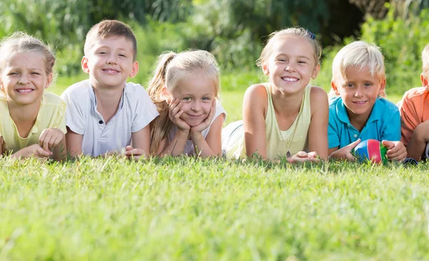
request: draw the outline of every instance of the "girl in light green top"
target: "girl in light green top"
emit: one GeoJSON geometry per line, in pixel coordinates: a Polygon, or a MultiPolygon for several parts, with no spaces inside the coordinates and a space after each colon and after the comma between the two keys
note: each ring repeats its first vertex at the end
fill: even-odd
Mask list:
{"type": "Polygon", "coordinates": [[[258,65],[262,68],[264,74],[268,76],[269,82],[265,84],[256,84],[249,87],[245,94],[243,105],[243,126],[241,131],[238,123],[233,123],[225,128],[222,135],[223,150],[226,155],[233,157],[258,155],[267,159],[275,159],[285,155],[290,162],[322,159],[326,159],[328,155],[327,136],[328,114],[328,101],[326,93],[323,89],[309,85],[310,79],[316,77],[320,68],[319,60],[321,53],[321,49],[313,34],[304,28],[290,28],[273,33],[267,44],[264,48],[258,61],[258,65]]]}
{"type": "Polygon", "coordinates": [[[62,159],[65,155],[65,104],[58,95],[43,92],[52,83],[55,56],[43,42],[24,33],[17,32],[3,41],[0,46],[0,155],[10,155],[17,158],[28,157],[62,159]]]}

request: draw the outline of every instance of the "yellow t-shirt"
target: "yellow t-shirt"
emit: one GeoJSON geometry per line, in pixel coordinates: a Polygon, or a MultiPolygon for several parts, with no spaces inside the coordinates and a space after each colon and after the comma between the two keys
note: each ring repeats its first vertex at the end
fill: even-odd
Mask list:
{"type": "Polygon", "coordinates": [[[51,93],[45,92],[43,95],[42,101],[35,123],[32,128],[27,137],[20,137],[16,126],[10,115],[6,97],[4,95],[0,95],[0,135],[3,139],[3,148],[9,153],[13,153],[31,145],[38,144],[38,140],[43,130],[50,128],[57,128],[66,133],[65,116],[65,112],[66,106],[64,101],[58,96],[51,93]]]}

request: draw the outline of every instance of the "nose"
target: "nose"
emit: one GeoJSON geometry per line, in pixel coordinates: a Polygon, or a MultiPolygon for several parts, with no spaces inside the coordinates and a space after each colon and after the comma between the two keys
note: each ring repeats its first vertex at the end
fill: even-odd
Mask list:
{"type": "Polygon", "coordinates": [[[286,71],[290,72],[295,71],[294,67],[289,64],[287,66],[286,64],[285,71],[286,71]]]}
{"type": "Polygon", "coordinates": [[[108,56],[108,59],[106,61],[107,64],[116,64],[116,55],[112,53],[108,56]]]}
{"type": "Polygon", "coordinates": [[[21,75],[19,79],[18,84],[25,84],[29,83],[29,78],[27,73],[21,73],[21,75]]]}
{"type": "Polygon", "coordinates": [[[355,91],[355,92],[354,96],[357,97],[361,97],[362,95],[362,87],[358,86],[355,91]]]}
{"type": "Polygon", "coordinates": [[[191,110],[195,111],[199,111],[201,109],[201,105],[199,101],[197,100],[196,100],[192,103],[191,110]]]}

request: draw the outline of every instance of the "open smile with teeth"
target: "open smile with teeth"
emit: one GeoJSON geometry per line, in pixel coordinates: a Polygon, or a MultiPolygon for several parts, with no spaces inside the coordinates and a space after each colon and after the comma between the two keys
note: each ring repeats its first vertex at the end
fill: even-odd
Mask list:
{"type": "Polygon", "coordinates": [[[119,71],[114,69],[102,69],[102,71],[110,74],[114,74],[119,73],[119,71]]]}
{"type": "Polygon", "coordinates": [[[281,77],[281,79],[287,82],[296,82],[299,80],[297,78],[293,77],[281,77]]]}
{"type": "Polygon", "coordinates": [[[366,103],[368,101],[354,101],[353,103],[358,105],[362,105],[366,103]]]}
{"type": "Polygon", "coordinates": [[[29,93],[35,90],[30,88],[26,88],[24,89],[16,89],[16,92],[21,93],[29,93]]]}

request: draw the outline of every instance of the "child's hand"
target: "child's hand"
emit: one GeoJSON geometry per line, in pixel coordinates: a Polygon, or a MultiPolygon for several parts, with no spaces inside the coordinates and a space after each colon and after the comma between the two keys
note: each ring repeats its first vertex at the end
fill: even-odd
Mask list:
{"type": "Polygon", "coordinates": [[[51,128],[43,130],[39,138],[39,144],[43,149],[47,151],[51,151],[53,147],[57,146],[64,138],[65,136],[63,132],[60,129],[56,128],[51,128]]]}
{"type": "Polygon", "coordinates": [[[129,159],[139,160],[141,156],[145,157],[146,156],[146,152],[145,154],[144,150],[136,148],[135,150],[132,146],[127,146],[125,150],[125,156],[129,159]]]}
{"type": "Polygon", "coordinates": [[[33,156],[36,158],[41,159],[47,159],[53,154],[52,152],[48,150],[44,150],[39,144],[34,144],[20,150],[12,155],[13,158],[27,158],[33,156]]]}
{"type": "Polygon", "coordinates": [[[292,163],[299,162],[303,162],[307,161],[318,162],[319,160],[319,159],[316,152],[311,152],[307,153],[304,151],[300,151],[293,155],[292,157],[288,158],[288,162],[292,163]]]}
{"type": "Polygon", "coordinates": [[[207,118],[198,125],[193,127],[191,127],[191,132],[194,133],[200,133],[208,127],[209,127],[212,121],[215,114],[216,108],[216,101],[214,98],[212,105],[212,106],[208,115],[207,118]]]}
{"type": "Polygon", "coordinates": [[[329,158],[338,159],[346,159],[352,161],[356,160],[356,159],[351,152],[361,141],[360,139],[357,140],[344,147],[333,152],[329,157],[329,158]]]}
{"type": "Polygon", "coordinates": [[[181,110],[182,104],[180,100],[175,98],[173,100],[169,101],[169,117],[170,119],[180,130],[189,132],[190,128],[190,127],[186,122],[179,118],[183,114],[183,110],[181,110]]]}
{"type": "Polygon", "coordinates": [[[382,143],[388,150],[387,149],[386,156],[387,156],[389,160],[403,161],[407,156],[407,152],[405,147],[401,141],[391,141],[383,140],[382,143]]]}

